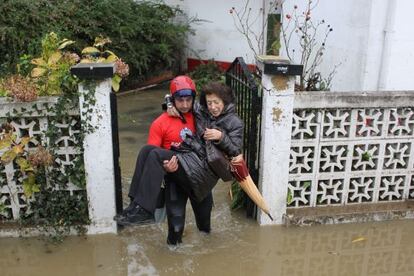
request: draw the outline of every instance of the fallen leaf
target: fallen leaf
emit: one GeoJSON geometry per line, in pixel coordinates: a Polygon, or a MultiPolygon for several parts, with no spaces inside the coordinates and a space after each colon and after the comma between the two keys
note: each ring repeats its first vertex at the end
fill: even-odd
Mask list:
{"type": "Polygon", "coordinates": [[[364,241],[367,239],[364,237],[358,237],[354,239],[353,238],[352,243],[354,243],[364,241]]]}
{"type": "Polygon", "coordinates": [[[335,255],[339,255],[339,253],[334,251],[329,251],[328,254],[335,255]]]}

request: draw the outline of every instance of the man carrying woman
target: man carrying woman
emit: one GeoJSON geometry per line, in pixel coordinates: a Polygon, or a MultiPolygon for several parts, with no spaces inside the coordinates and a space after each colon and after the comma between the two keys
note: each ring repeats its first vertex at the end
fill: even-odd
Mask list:
{"type": "Polygon", "coordinates": [[[148,144],[140,152],[130,190],[131,203],[117,219],[119,224],[124,225],[152,222],[154,212],[162,181],[165,176],[167,190],[166,197],[169,231],[167,242],[171,244],[180,243],[185,219],[185,206],[188,198],[190,198],[195,214],[197,226],[202,231],[209,233],[212,201],[211,191],[219,179],[210,168],[206,159],[206,141],[211,141],[230,158],[236,163],[241,159],[243,124],[235,113],[234,96],[228,87],[220,83],[211,83],[202,88],[200,99],[200,103],[193,104],[195,93],[194,83],[188,77],[180,76],[171,81],[170,91],[174,99],[175,107],[169,109],[169,114],[174,114],[175,108],[179,117],[169,116],[165,113],[156,119],[151,126],[148,144]],[[152,138],[154,133],[163,133],[155,137],[161,137],[170,135],[174,132],[180,138],[168,140],[163,138],[156,140],[152,138]],[[184,125],[180,129],[172,126],[178,119],[184,125]],[[177,197],[171,197],[173,188],[177,197]],[[171,149],[166,149],[169,142],[171,149]]]}

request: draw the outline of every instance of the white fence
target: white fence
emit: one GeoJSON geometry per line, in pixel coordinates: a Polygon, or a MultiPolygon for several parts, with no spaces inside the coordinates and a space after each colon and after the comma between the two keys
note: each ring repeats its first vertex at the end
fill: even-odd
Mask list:
{"type": "MultiPolygon", "coordinates": [[[[31,138],[26,148],[27,152],[32,152],[40,145],[48,147],[49,140],[45,136],[50,121],[53,116],[50,112],[51,108],[56,104],[57,97],[41,97],[38,101],[29,103],[15,102],[9,102],[8,99],[0,98],[0,124],[8,122],[15,128],[18,143],[22,137],[27,136],[31,138]]],[[[28,207],[28,200],[24,194],[22,184],[22,175],[19,167],[14,161],[7,164],[0,163],[0,202],[4,207],[3,212],[0,213],[0,218],[4,221],[10,221],[19,219],[22,214],[29,212],[28,207]]],[[[55,125],[60,136],[53,146],[57,148],[55,157],[55,170],[62,174],[66,174],[66,168],[73,166],[72,161],[80,154],[80,150],[76,136],[80,131],[80,121],[79,110],[70,110],[69,121],[62,121],[55,125]]],[[[65,189],[69,194],[80,193],[85,190],[68,181],[65,189]]],[[[0,155],[5,151],[1,150],[0,155]]]]}
{"type": "Polygon", "coordinates": [[[291,208],[402,201],[414,198],[414,92],[360,92],[356,93],[312,92],[310,93],[297,93],[294,104],[289,172],[288,198],[287,207],[291,208]]]}
{"type": "MultiPolygon", "coordinates": [[[[57,103],[58,97],[41,97],[37,101],[28,103],[14,102],[4,98],[0,98],[0,123],[9,122],[14,128],[16,136],[16,143],[20,143],[22,137],[30,137],[30,142],[24,146],[29,153],[34,151],[39,144],[47,148],[54,148],[53,153],[54,163],[46,173],[46,183],[52,187],[53,191],[66,192],[70,195],[79,196],[79,200],[84,200],[87,207],[90,223],[87,228],[89,234],[106,233],[113,233],[117,231],[116,222],[112,219],[116,212],[115,201],[115,187],[114,164],[111,118],[112,117],[110,105],[111,77],[106,79],[94,82],[93,89],[87,88],[81,83],[79,89],[81,93],[80,100],[80,106],[69,110],[65,120],[54,122],[53,133],[58,136],[53,145],[49,145],[50,139],[45,135],[46,131],[51,131],[49,127],[51,120],[54,120],[54,115],[51,110],[57,103]],[[67,173],[68,169],[76,172],[75,178],[79,177],[79,173],[85,173],[86,187],[74,185],[67,173]],[[81,130],[81,122],[87,121],[93,131],[87,132],[81,130]],[[65,183],[59,180],[59,186],[50,178],[51,173],[61,177],[65,183]],[[79,135],[84,135],[83,144],[80,143],[79,135]],[[86,102],[85,98],[93,97],[92,101],[86,102]],[[84,163],[84,169],[76,167],[84,163]],[[79,162],[73,161],[80,158],[84,159],[79,162]]],[[[17,222],[22,215],[31,213],[30,206],[30,201],[36,197],[28,199],[24,194],[23,185],[23,175],[20,171],[19,165],[14,162],[4,164],[0,163],[0,201],[1,205],[0,216],[1,236],[35,235],[39,232],[19,233],[13,225],[7,222],[17,222]]],[[[90,65],[89,74],[95,74],[94,67],[90,65]]],[[[113,71],[113,65],[107,65],[109,69],[113,71]]],[[[1,156],[7,149],[2,149],[0,153],[1,156]]]]}
{"type": "Polygon", "coordinates": [[[336,222],[378,220],[401,217],[414,218],[414,118],[414,91],[370,92],[294,92],[294,84],[295,76],[289,76],[289,67],[273,58],[265,59],[258,62],[259,68],[262,72],[263,99],[260,168],[259,186],[275,220],[271,221],[259,213],[260,224],[272,224],[314,222],[336,222]],[[282,67],[287,71],[281,72],[282,67]]]}

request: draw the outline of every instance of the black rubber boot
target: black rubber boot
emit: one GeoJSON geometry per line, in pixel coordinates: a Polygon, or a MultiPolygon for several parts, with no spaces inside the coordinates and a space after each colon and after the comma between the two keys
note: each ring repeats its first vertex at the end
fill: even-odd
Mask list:
{"type": "Polygon", "coordinates": [[[182,237],[184,229],[184,224],[185,218],[179,217],[172,217],[174,218],[169,218],[168,225],[168,231],[167,244],[172,245],[176,245],[182,243],[182,237]]]}

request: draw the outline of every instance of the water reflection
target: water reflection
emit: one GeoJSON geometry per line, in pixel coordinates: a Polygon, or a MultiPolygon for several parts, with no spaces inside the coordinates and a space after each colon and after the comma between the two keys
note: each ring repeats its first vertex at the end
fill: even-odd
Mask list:
{"type": "MultiPolygon", "coordinates": [[[[414,221],[403,221],[376,223],[318,226],[301,228],[295,227],[260,227],[245,218],[243,214],[233,214],[229,212],[227,203],[223,202],[216,205],[212,234],[208,236],[202,235],[197,231],[192,218],[187,228],[184,239],[185,243],[181,248],[169,249],[165,244],[166,228],[162,226],[150,226],[140,229],[139,234],[135,230],[129,229],[122,233],[126,243],[139,244],[145,240],[143,249],[146,255],[137,257],[137,263],[147,263],[148,259],[156,272],[161,275],[268,275],[339,275],[414,275],[414,221]]],[[[219,188],[216,192],[224,192],[223,187],[219,188]]]]}
{"type": "Polygon", "coordinates": [[[126,269],[127,264],[123,259],[122,254],[124,245],[121,239],[119,239],[114,235],[104,235],[100,236],[84,238],[80,237],[70,237],[63,243],[59,245],[55,245],[48,243],[41,239],[34,238],[20,239],[14,238],[0,239],[1,256],[0,259],[0,275],[4,276],[7,275],[13,276],[20,275],[103,275],[126,275],[126,269]],[[112,273],[117,270],[117,274],[112,273]]]}
{"type": "Polygon", "coordinates": [[[296,229],[286,228],[285,239],[280,243],[283,249],[280,275],[414,275],[414,243],[412,230],[414,225],[413,221],[375,223],[351,225],[320,226],[296,229]],[[297,236],[293,237],[297,231],[297,236]]]}
{"type": "MultiPolygon", "coordinates": [[[[174,248],[166,245],[167,228],[165,224],[126,228],[117,235],[105,235],[85,237],[70,237],[59,245],[48,244],[39,239],[0,239],[0,275],[111,275],[242,275],[337,276],[382,275],[386,276],[403,275],[414,275],[414,220],[374,223],[316,226],[300,228],[296,227],[260,227],[253,221],[246,218],[243,212],[233,212],[229,211],[228,184],[220,182],[214,192],[215,204],[212,220],[212,232],[209,236],[198,232],[190,206],[187,211],[188,217],[182,246],[174,248]]],[[[145,142],[149,123],[159,112],[159,102],[166,90],[154,90],[119,99],[120,122],[121,160],[123,182],[128,186],[134,165],[137,151],[145,142]]]]}
{"type": "Polygon", "coordinates": [[[2,254],[0,260],[1,275],[226,275],[330,275],[346,276],[359,275],[414,275],[414,221],[407,221],[327,226],[315,226],[302,228],[268,227],[259,227],[239,214],[223,214],[221,210],[216,210],[217,216],[214,220],[214,232],[210,235],[199,234],[192,217],[185,233],[185,245],[175,248],[170,248],[165,244],[166,230],[165,225],[153,225],[125,229],[120,235],[104,235],[86,238],[78,237],[69,238],[59,245],[48,244],[39,239],[0,239],[2,254]]]}

